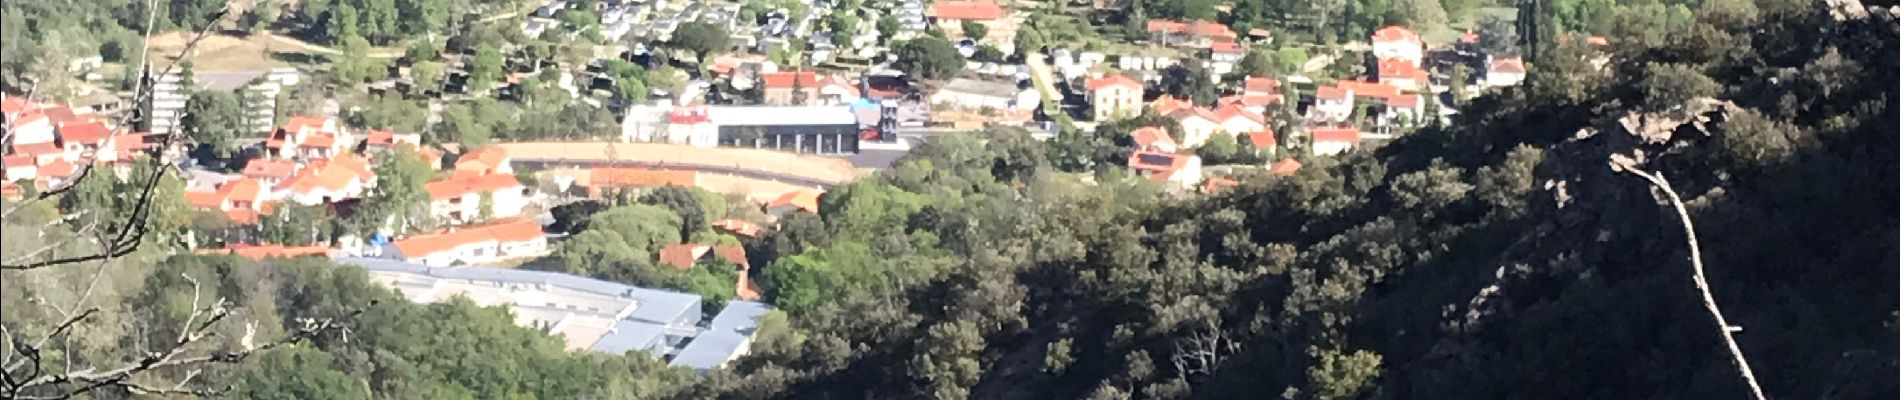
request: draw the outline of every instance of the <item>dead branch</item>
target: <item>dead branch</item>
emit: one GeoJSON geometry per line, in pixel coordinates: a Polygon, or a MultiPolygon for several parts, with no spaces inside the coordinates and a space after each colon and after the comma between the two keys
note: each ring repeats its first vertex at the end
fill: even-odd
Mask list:
{"type": "Polygon", "coordinates": [[[1678,215],[1685,231],[1693,270],[1693,281],[1700,294],[1703,305],[1716,322],[1717,331],[1724,342],[1743,380],[1749,388],[1754,400],[1767,400],[1742,351],[1732,333],[1739,329],[1730,325],[1718,307],[1705,275],[1704,265],[1698,241],[1692,220],[1683,202],[1667,180],[1660,172],[1651,173],[1639,169],[1633,159],[1620,155],[1613,155],[1611,159],[1611,169],[1630,173],[1646,180],[1664,193],[1678,215]]]}

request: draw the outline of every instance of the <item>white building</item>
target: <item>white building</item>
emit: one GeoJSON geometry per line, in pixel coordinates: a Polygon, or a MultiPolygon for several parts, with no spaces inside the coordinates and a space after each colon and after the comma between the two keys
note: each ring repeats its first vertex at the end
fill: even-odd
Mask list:
{"type": "Polygon", "coordinates": [[[475,265],[511,259],[541,256],[548,251],[546,238],[539,225],[529,219],[514,219],[500,222],[449,229],[443,232],[411,236],[393,241],[383,253],[386,257],[429,266],[475,265]]]}

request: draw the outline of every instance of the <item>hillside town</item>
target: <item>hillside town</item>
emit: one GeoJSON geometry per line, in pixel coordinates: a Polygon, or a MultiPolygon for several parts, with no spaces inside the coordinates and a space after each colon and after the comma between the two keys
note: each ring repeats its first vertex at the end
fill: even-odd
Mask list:
{"type": "MultiPolygon", "coordinates": [[[[1216,18],[1248,5],[1191,1],[1172,16],[1128,13],[1116,1],[961,0],[535,0],[530,4],[478,1],[412,33],[408,22],[380,27],[367,17],[272,4],[266,21],[262,2],[202,23],[208,35],[188,30],[148,39],[152,57],[140,61],[121,54],[61,54],[63,64],[3,93],[4,163],[0,187],[9,202],[32,202],[60,193],[85,195],[53,201],[62,214],[118,208],[167,220],[167,246],[179,254],[232,255],[252,260],[319,258],[364,268],[375,283],[416,304],[468,299],[480,306],[509,306],[516,324],[560,337],[567,350],[619,354],[638,349],[705,374],[746,355],[761,316],[794,303],[776,280],[787,258],[767,235],[829,220],[834,190],[896,170],[897,161],[947,135],[971,135],[986,141],[1022,134],[1050,148],[1050,168],[1099,186],[1142,180],[1170,200],[1208,196],[1372,151],[1421,129],[1455,125],[1461,107],[1484,95],[1524,86],[1532,67],[1516,24],[1490,14],[1453,21],[1393,17],[1336,35],[1303,33],[1313,21],[1292,19],[1281,25],[1216,18]]],[[[1554,41],[1585,44],[1587,62],[1601,69],[1614,43],[1602,36],[1576,33],[1554,41]]]]}

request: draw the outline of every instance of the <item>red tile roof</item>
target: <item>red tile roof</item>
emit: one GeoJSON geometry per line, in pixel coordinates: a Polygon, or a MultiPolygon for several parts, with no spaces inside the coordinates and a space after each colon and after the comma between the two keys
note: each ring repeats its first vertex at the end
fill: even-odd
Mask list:
{"type": "Polygon", "coordinates": [[[1476,32],[1472,30],[1466,30],[1461,36],[1459,40],[1461,43],[1470,44],[1474,44],[1478,43],[1480,39],[1480,35],[1476,32]]]}
{"type": "Polygon", "coordinates": [[[260,158],[249,161],[246,165],[243,171],[243,176],[255,178],[270,178],[281,179],[288,178],[297,171],[297,165],[292,161],[281,159],[274,159],[260,158]]]}
{"type": "Polygon", "coordinates": [[[59,178],[66,178],[74,176],[78,171],[78,166],[63,159],[56,159],[51,162],[38,168],[38,174],[41,176],[59,178]]]}
{"type": "Polygon", "coordinates": [[[520,187],[521,185],[517,177],[512,174],[489,174],[484,175],[444,179],[425,184],[425,189],[433,200],[442,200],[456,198],[472,193],[491,192],[520,187]]]}
{"type": "Polygon", "coordinates": [[[714,221],[711,225],[716,229],[733,234],[746,237],[757,237],[763,232],[763,228],[759,225],[754,223],[742,220],[728,218],[714,221]]]}
{"type": "Polygon", "coordinates": [[[1492,60],[1489,70],[1494,73],[1525,73],[1526,69],[1520,57],[1505,57],[1492,60]]]}
{"type": "Polygon", "coordinates": [[[971,2],[943,2],[935,4],[932,9],[939,20],[990,20],[999,19],[1005,17],[1005,11],[996,3],[984,1],[975,1],[971,2]]]}
{"type": "Polygon", "coordinates": [[[746,253],[743,247],[737,246],[715,246],[712,250],[715,256],[728,263],[741,267],[745,267],[749,265],[746,253]]]}
{"type": "Polygon", "coordinates": [[[40,112],[44,112],[49,121],[56,126],[80,120],[70,107],[59,105],[43,107],[40,112]]]}
{"type": "Polygon", "coordinates": [[[1223,120],[1210,110],[1200,107],[1177,109],[1172,113],[1168,114],[1168,118],[1178,121],[1184,121],[1190,118],[1201,118],[1217,123],[1223,120]]]}
{"type": "Polygon", "coordinates": [[[1347,142],[1356,144],[1360,142],[1361,138],[1360,133],[1356,128],[1348,127],[1339,127],[1337,128],[1314,128],[1309,130],[1308,134],[1315,143],[1324,142],[1347,142]]]}
{"type": "Polygon", "coordinates": [[[680,243],[676,244],[668,244],[661,249],[658,256],[658,263],[665,266],[670,266],[677,269],[690,269],[696,264],[698,259],[709,250],[709,246],[687,243],[680,243]]]}
{"type": "Polygon", "coordinates": [[[1150,103],[1149,106],[1157,113],[1163,115],[1171,114],[1175,111],[1186,108],[1192,108],[1193,104],[1186,100],[1180,99],[1167,95],[1163,95],[1150,103]]]}
{"type": "Polygon", "coordinates": [[[1137,80],[1121,74],[1109,74],[1098,78],[1094,78],[1087,80],[1086,85],[1087,90],[1094,91],[1110,87],[1131,87],[1137,90],[1143,89],[1143,84],[1137,80]]]}
{"type": "Polygon", "coordinates": [[[1137,150],[1128,156],[1128,165],[1133,169],[1139,172],[1149,172],[1152,180],[1166,180],[1174,173],[1187,166],[1191,161],[1191,156],[1183,154],[1175,154],[1137,150]]]}
{"type": "Polygon", "coordinates": [[[23,112],[31,108],[36,107],[36,104],[18,96],[5,95],[0,100],[0,113],[10,116],[17,113],[23,112]]]}
{"type": "Polygon", "coordinates": [[[15,155],[9,155],[4,157],[4,168],[16,168],[21,167],[36,166],[36,159],[33,155],[23,154],[19,154],[15,155]]]}
{"type": "Polygon", "coordinates": [[[530,219],[518,218],[481,225],[475,225],[449,231],[411,236],[391,243],[403,257],[418,258],[467,245],[491,240],[502,243],[515,243],[532,241],[544,237],[541,227],[530,219]]]}
{"type": "Polygon", "coordinates": [[[1382,81],[1401,78],[1408,78],[1419,84],[1427,83],[1429,76],[1426,71],[1410,63],[1403,60],[1393,59],[1378,60],[1377,66],[1378,78],[1382,81]]]}
{"type": "Polygon", "coordinates": [[[505,148],[494,146],[489,146],[469,151],[457,159],[454,165],[455,171],[491,171],[498,168],[509,160],[509,156],[505,148]]]}
{"type": "Polygon", "coordinates": [[[1160,127],[1142,127],[1132,132],[1132,137],[1138,148],[1146,149],[1164,146],[1170,149],[1177,148],[1178,146],[1167,131],[1160,127]]]}
{"type": "Polygon", "coordinates": [[[36,110],[23,111],[17,116],[8,120],[8,128],[17,128],[41,122],[46,122],[47,118],[44,113],[36,110]]]}
{"type": "Polygon", "coordinates": [[[1349,96],[1345,89],[1334,86],[1319,86],[1315,92],[1315,97],[1324,100],[1342,100],[1348,98],[1349,96]]]}
{"type": "Polygon", "coordinates": [[[1375,31],[1372,36],[1373,42],[1406,42],[1419,43],[1420,39],[1416,32],[1406,27],[1393,25],[1381,28],[1375,31]]]}
{"type": "Polygon", "coordinates": [[[79,122],[61,125],[57,130],[61,139],[67,143],[100,144],[107,138],[111,136],[111,130],[101,123],[97,122],[79,122]]]}
{"type": "Polygon", "coordinates": [[[1277,79],[1269,77],[1247,77],[1244,82],[1244,89],[1249,92],[1271,92],[1275,90],[1281,85],[1277,79]]]}
{"type": "Polygon", "coordinates": [[[1609,42],[1608,39],[1602,36],[1596,36],[1592,35],[1594,36],[1590,36],[1586,39],[1588,44],[1599,46],[1609,46],[1609,42]]]}
{"type": "Polygon", "coordinates": [[[1245,134],[1251,146],[1256,149],[1264,149],[1273,147],[1277,145],[1277,140],[1273,132],[1264,130],[1245,134]]]}
{"type": "Polygon", "coordinates": [[[821,192],[801,189],[788,192],[768,204],[767,208],[775,208],[785,206],[795,207],[800,211],[812,213],[817,213],[819,210],[819,199],[821,192]]]}
{"type": "Polygon", "coordinates": [[[333,148],[336,138],[330,134],[313,134],[306,137],[304,141],[300,143],[300,147],[307,148],[333,148]]]}
{"type": "Polygon", "coordinates": [[[784,71],[778,72],[760,74],[760,78],[766,88],[784,88],[786,89],[798,87],[815,90],[820,86],[820,82],[816,73],[812,71],[784,71]]]}
{"type": "Polygon", "coordinates": [[[1271,33],[1269,30],[1261,28],[1256,28],[1248,30],[1248,35],[1255,37],[1264,38],[1270,37],[1271,33]]]}
{"type": "Polygon", "coordinates": [[[1279,101],[1281,96],[1276,94],[1242,94],[1225,96],[1218,100],[1218,104],[1223,106],[1230,105],[1239,105],[1245,107],[1259,107],[1273,104],[1279,101]]]}
{"type": "Polygon", "coordinates": [[[1291,158],[1287,158],[1273,163],[1270,167],[1270,173],[1277,175],[1286,176],[1292,175],[1302,168],[1302,164],[1298,161],[1291,158]]]}
{"type": "Polygon", "coordinates": [[[193,191],[191,192],[185,192],[184,196],[188,203],[201,208],[219,208],[221,200],[220,192],[212,191],[193,191]]]}
{"type": "Polygon", "coordinates": [[[1212,44],[1211,51],[1215,53],[1220,53],[1233,54],[1244,53],[1244,50],[1242,46],[1235,42],[1227,41],[1220,41],[1212,44]]]}
{"type": "Polygon", "coordinates": [[[1398,96],[1401,92],[1398,87],[1388,84],[1359,81],[1349,80],[1343,80],[1336,83],[1342,88],[1350,89],[1354,97],[1384,98],[1388,98],[1398,96]]]}
{"type": "MultiPolygon", "coordinates": [[[[374,177],[367,162],[350,154],[346,153],[331,159],[314,161],[290,178],[280,183],[277,189],[300,194],[308,194],[318,190],[333,192],[342,191],[349,188],[350,183],[355,182],[360,185],[365,185],[374,177]]],[[[247,165],[247,177],[249,169],[247,165]]]]}
{"type": "Polygon", "coordinates": [[[49,156],[61,153],[61,150],[54,144],[50,142],[43,142],[41,143],[14,143],[12,147],[14,155],[49,156]]]}
{"type": "Polygon", "coordinates": [[[1400,95],[1398,96],[1386,98],[1386,102],[1388,106],[1398,108],[1412,109],[1417,108],[1419,101],[1419,97],[1414,95],[1400,95]]]}
{"type": "Polygon", "coordinates": [[[1214,111],[1215,121],[1224,123],[1234,118],[1239,117],[1264,125],[1267,121],[1264,115],[1252,112],[1247,110],[1240,104],[1229,103],[1222,106],[1214,111]]]}
{"type": "Polygon", "coordinates": [[[366,133],[366,144],[373,146],[389,146],[394,144],[394,132],[391,130],[368,130],[366,133]]]}
{"type": "Polygon", "coordinates": [[[1231,40],[1237,39],[1238,35],[1227,26],[1216,22],[1208,21],[1192,21],[1188,22],[1165,20],[1149,20],[1147,26],[1149,32],[1154,33],[1187,34],[1189,35],[1231,40]]]}

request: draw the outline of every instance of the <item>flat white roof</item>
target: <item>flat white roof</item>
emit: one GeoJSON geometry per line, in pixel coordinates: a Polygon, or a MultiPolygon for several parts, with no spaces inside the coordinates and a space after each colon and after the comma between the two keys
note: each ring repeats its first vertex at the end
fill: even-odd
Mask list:
{"type": "Polygon", "coordinates": [[[848,106],[707,106],[709,120],[714,124],[725,125],[854,125],[858,123],[857,117],[848,106]]]}

